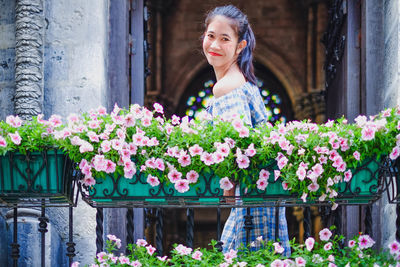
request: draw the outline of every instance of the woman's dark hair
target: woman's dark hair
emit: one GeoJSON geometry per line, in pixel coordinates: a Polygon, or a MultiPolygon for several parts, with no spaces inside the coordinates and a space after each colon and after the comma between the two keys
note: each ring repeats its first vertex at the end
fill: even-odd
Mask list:
{"type": "Polygon", "coordinates": [[[237,62],[241,71],[247,80],[256,85],[257,81],[254,74],[253,57],[253,52],[256,44],[254,34],[248,22],[247,16],[240,10],[236,7],[232,5],[223,6],[217,7],[208,13],[205,22],[205,27],[206,29],[214,17],[219,15],[228,18],[232,20],[234,24],[234,29],[238,35],[239,41],[246,40],[247,44],[245,48],[242,50],[237,59],[237,62]]]}

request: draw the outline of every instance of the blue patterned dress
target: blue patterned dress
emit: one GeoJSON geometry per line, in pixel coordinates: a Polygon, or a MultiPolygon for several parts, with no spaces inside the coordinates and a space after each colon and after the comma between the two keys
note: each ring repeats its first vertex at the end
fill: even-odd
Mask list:
{"type": "MultiPolygon", "coordinates": [[[[243,121],[247,124],[253,127],[258,124],[267,121],[267,116],[266,109],[259,91],[258,87],[249,82],[220,97],[212,99],[208,111],[213,117],[229,115],[236,113],[244,116],[243,121]]],[[[271,207],[258,207],[252,208],[250,213],[253,217],[252,221],[254,226],[250,233],[250,239],[248,244],[252,244],[252,249],[260,249],[260,242],[256,241],[257,237],[262,236],[264,240],[275,240],[275,234],[276,225],[275,208],[271,207]]],[[[246,208],[232,208],[229,216],[225,224],[221,239],[223,243],[223,252],[227,252],[231,249],[237,250],[241,244],[246,244],[246,231],[244,227],[246,208]]],[[[285,207],[279,207],[279,240],[285,250],[283,254],[286,256],[290,256],[290,248],[285,211],[285,207]]],[[[239,196],[239,189],[237,186],[235,195],[239,196]]]]}

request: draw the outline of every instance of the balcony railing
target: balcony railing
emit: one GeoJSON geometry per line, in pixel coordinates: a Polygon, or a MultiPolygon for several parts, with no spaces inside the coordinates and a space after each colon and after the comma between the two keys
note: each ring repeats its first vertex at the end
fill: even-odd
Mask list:
{"type": "MultiPolygon", "coordinates": [[[[248,215],[251,207],[278,206],[304,206],[304,238],[311,236],[311,219],[310,206],[320,206],[324,210],[323,219],[327,220],[327,214],[339,220],[338,211],[326,212],[332,203],[328,201],[308,200],[304,201],[282,189],[279,181],[270,177],[267,193],[256,189],[249,190],[241,187],[241,197],[224,197],[218,184],[211,173],[201,176],[202,182],[185,194],[178,194],[171,186],[162,184],[154,188],[148,185],[145,181],[143,175],[138,174],[131,180],[120,177],[99,183],[92,187],[88,187],[79,182],[81,175],[67,158],[57,156],[57,151],[48,153],[44,152],[40,155],[29,154],[23,157],[13,155],[9,155],[8,159],[4,158],[0,165],[0,197],[2,201],[2,206],[12,208],[14,212],[13,218],[14,226],[17,225],[18,208],[25,207],[40,207],[39,228],[42,237],[41,248],[42,266],[45,261],[45,238],[48,220],[45,213],[45,208],[55,206],[69,206],[69,238],[67,244],[67,255],[71,264],[75,255],[75,244],[73,240],[73,209],[76,205],[79,193],[85,202],[97,210],[96,219],[96,244],[97,252],[103,251],[104,247],[103,232],[103,208],[127,208],[127,242],[133,242],[134,225],[133,220],[133,209],[138,207],[145,208],[146,212],[155,212],[156,222],[156,246],[161,256],[163,252],[163,208],[182,208],[187,209],[186,245],[193,248],[194,232],[194,208],[215,208],[217,224],[216,229],[216,239],[219,240],[221,235],[221,208],[228,207],[246,207],[248,215]]],[[[372,234],[372,223],[371,208],[373,203],[386,193],[390,203],[399,204],[400,196],[398,188],[400,182],[399,161],[391,161],[388,157],[378,162],[373,160],[366,162],[353,172],[353,183],[341,184],[336,202],[342,205],[366,206],[366,214],[364,222],[366,233],[372,234]]],[[[18,236],[17,227],[13,228],[13,242],[11,246],[11,256],[14,266],[18,266],[19,252],[18,236]]],[[[250,217],[246,215],[246,230],[248,234],[254,227],[250,217]]],[[[400,232],[399,220],[397,221],[396,229],[398,237],[400,232]]],[[[396,215],[400,218],[399,208],[396,215]]],[[[342,229],[336,229],[340,233],[342,229]]]]}

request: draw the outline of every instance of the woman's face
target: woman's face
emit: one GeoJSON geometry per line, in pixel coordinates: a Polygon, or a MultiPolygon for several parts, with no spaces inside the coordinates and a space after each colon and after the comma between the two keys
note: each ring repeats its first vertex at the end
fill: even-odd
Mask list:
{"type": "Polygon", "coordinates": [[[213,18],[211,22],[208,26],[204,35],[203,44],[203,51],[210,65],[214,67],[228,67],[232,65],[236,60],[241,50],[238,46],[238,37],[231,25],[231,20],[223,16],[218,15],[213,18]]]}

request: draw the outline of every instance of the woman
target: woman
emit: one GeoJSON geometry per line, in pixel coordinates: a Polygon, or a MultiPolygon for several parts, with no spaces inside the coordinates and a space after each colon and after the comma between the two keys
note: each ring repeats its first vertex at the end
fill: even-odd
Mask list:
{"type": "MultiPolygon", "coordinates": [[[[208,13],[205,22],[205,31],[203,39],[203,51],[209,63],[213,67],[217,80],[213,88],[214,98],[208,109],[212,116],[221,116],[228,117],[234,114],[243,115],[243,121],[252,127],[267,120],[266,109],[258,89],[252,61],[252,55],[255,45],[255,38],[246,16],[236,7],[230,5],[218,7],[208,13]]],[[[256,249],[261,247],[257,237],[262,236],[264,240],[275,240],[275,208],[263,208],[251,208],[250,213],[254,227],[251,231],[248,244],[252,244],[252,248],[256,249]]],[[[246,244],[246,231],[244,227],[246,208],[233,208],[225,225],[221,238],[223,245],[223,253],[233,249],[237,250],[241,244],[246,244]]],[[[290,256],[290,250],[285,212],[285,208],[279,208],[279,239],[284,249],[283,255],[290,256]]],[[[223,193],[230,196],[239,195],[239,187],[223,193]]]]}

